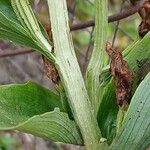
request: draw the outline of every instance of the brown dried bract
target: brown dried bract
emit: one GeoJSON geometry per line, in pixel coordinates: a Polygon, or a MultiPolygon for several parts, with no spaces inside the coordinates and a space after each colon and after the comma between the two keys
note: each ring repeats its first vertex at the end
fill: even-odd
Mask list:
{"type": "MultiPolygon", "coordinates": [[[[143,7],[139,10],[139,15],[141,16],[142,20],[139,26],[139,33],[140,37],[144,38],[143,37],[150,31],[150,0],[148,0],[144,3],[143,7]]],[[[129,1],[133,4],[131,5],[135,5],[141,2],[143,0],[131,0],[129,1]]]]}
{"type": "Polygon", "coordinates": [[[52,35],[51,28],[50,24],[46,23],[44,26],[50,40],[51,38],[52,40],[52,35]]]}
{"type": "MultiPolygon", "coordinates": [[[[143,19],[145,15],[145,13],[144,6],[138,11],[140,12],[138,12],[141,18],[143,19]]],[[[134,6],[140,3],[142,0],[130,0],[130,1],[132,4],[134,6]]],[[[145,5],[148,1],[148,0],[143,4],[145,5]]]]}
{"type": "Polygon", "coordinates": [[[115,81],[116,91],[117,101],[119,106],[128,106],[129,102],[130,102],[132,89],[133,73],[130,69],[126,61],[122,59],[124,58],[123,57],[121,53],[112,48],[112,45],[109,43],[107,43],[107,45],[106,50],[111,60],[110,68],[111,70],[112,76],[113,76],[115,81]]]}
{"type": "Polygon", "coordinates": [[[60,78],[58,72],[55,67],[54,64],[49,61],[44,57],[43,56],[44,68],[44,69],[46,73],[48,78],[52,80],[53,83],[58,84],[58,83],[60,80],[60,78]]]}
{"type": "Polygon", "coordinates": [[[146,1],[143,7],[144,8],[141,8],[140,12],[139,12],[142,19],[142,21],[139,26],[139,35],[143,38],[150,30],[150,1],[147,1],[147,3],[146,1]]]}

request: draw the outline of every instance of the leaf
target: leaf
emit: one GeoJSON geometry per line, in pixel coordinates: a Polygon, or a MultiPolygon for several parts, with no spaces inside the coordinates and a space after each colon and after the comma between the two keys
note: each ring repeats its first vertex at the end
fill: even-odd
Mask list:
{"type": "Polygon", "coordinates": [[[89,1],[85,1],[77,0],[76,3],[77,7],[76,8],[76,14],[79,20],[82,21],[86,21],[94,17],[94,5],[91,1],[89,4],[89,1]]]}
{"type": "Polygon", "coordinates": [[[14,137],[10,137],[6,135],[7,136],[0,136],[0,148],[7,149],[5,150],[10,149],[16,145],[17,143],[16,139],[14,137]]]}
{"type": "Polygon", "coordinates": [[[137,41],[132,44],[123,52],[124,58],[128,63],[132,70],[134,70],[136,76],[137,72],[138,74],[139,69],[138,62],[144,59],[146,59],[150,57],[150,49],[149,51],[150,47],[149,41],[150,39],[150,34],[147,34],[144,38],[137,41]]]}
{"type": "Polygon", "coordinates": [[[28,38],[31,39],[31,37],[30,37],[28,32],[22,27],[17,19],[17,18],[11,6],[10,0],[4,1],[6,0],[1,0],[0,3],[0,30],[1,30],[0,34],[2,38],[7,38],[7,34],[9,38],[7,39],[13,40],[14,37],[15,42],[18,42],[19,44],[23,44],[23,42],[29,46],[33,45],[32,39],[30,43],[28,39],[28,38]],[[18,38],[16,37],[19,36],[18,38]],[[3,32],[4,30],[4,34],[3,32]],[[7,33],[8,31],[8,35],[7,33]],[[27,43],[26,41],[27,39],[27,43]]]}
{"type": "Polygon", "coordinates": [[[142,59],[142,60],[138,62],[139,66],[138,77],[138,84],[141,82],[150,71],[150,58],[146,58],[148,59],[142,59]]]}
{"type": "Polygon", "coordinates": [[[64,110],[62,104],[60,100],[60,97],[46,89],[32,82],[28,82],[27,84],[19,85],[8,85],[0,86],[0,130],[18,130],[22,132],[30,133],[46,139],[50,139],[57,142],[69,143],[73,144],[77,144],[81,145],[82,144],[82,140],[80,134],[80,133],[74,121],[69,119],[68,115],[64,110]]]}
{"type": "MultiPolygon", "coordinates": [[[[49,59],[52,59],[51,55],[49,54],[50,52],[45,49],[39,42],[40,41],[37,41],[36,37],[33,36],[30,31],[26,29],[28,28],[23,27],[17,18],[16,14],[14,12],[12,6],[11,8],[11,4],[10,0],[0,0],[0,38],[14,42],[20,45],[21,45],[33,48],[33,49],[37,50],[44,55],[49,59]]],[[[46,35],[45,30],[44,32],[42,25],[41,27],[41,24],[39,25],[43,33],[43,35],[46,35]]]]}
{"type": "Polygon", "coordinates": [[[107,143],[109,144],[111,143],[113,138],[115,137],[116,131],[116,126],[117,122],[116,124],[118,110],[118,106],[116,102],[115,87],[115,85],[113,81],[111,79],[107,84],[107,86],[102,90],[104,90],[102,102],[100,106],[100,107],[97,118],[100,129],[101,129],[102,137],[107,138],[107,143]]]}
{"type": "MultiPolygon", "coordinates": [[[[46,52],[50,52],[52,51],[52,47],[51,46],[48,42],[48,41],[43,35],[41,31],[40,26],[33,12],[30,4],[28,0],[11,0],[11,4],[15,13],[16,13],[16,15],[22,26],[29,31],[30,35],[37,40],[38,44],[44,49],[48,51],[46,52]]],[[[48,54],[51,55],[51,53],[48,54]]]]}
{"type": "MultiPolygon", "coordinates": [[[[100,85],[103,91],[104,92],[100,92],[101,96],[101,104],[99,108],[99,111],[97,116],[99,125],[103,136],[104,137],[108,139],[108,143],[111,143],[112,140],[115,135],[115,130],[117,123],[117,116],[118,110],[119,110],[116,102],[115,89],[113,79],[112,81],[110,76],[108,79],[108,74],[110,74],[109,69],[106,70],[108,70],[107,73],[103,74],[100,76],[104,83],[101,85],[100,85]],[[110,83],[106,85],[105,82],[110,83]],[[106,76],[104,75],[107,74],[106,76]]],[[[138,63],[139,61],[150,57],[150,46],[149,42],[150,40],[150,36],[148,33],[144,38],[136,41],[132,44],[123,52],[124,58],[128,63],[130,68],[134,71],[134,85],[136,89],[138,78],[138,73],[140,69],[138,65],[138,63]]]]}
{"type": "Polygon", "coordinates": [[[124,120],[122,128],[119,133],[116,137],[110,148],[112,150],[120,150],[118,149],[126,150],[130,150],[128,149],[135,150],[145,150],[150,144],[150,100],[150,72],[145,78],[144,80],[137,89],[131,101],[128,111],[124,120]]]}

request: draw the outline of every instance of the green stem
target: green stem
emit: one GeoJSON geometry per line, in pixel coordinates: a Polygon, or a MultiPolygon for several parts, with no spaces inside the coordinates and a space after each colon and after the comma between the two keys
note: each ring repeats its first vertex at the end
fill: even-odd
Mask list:
{"type": "Polygon", "coordinates": [[[102,71],[103,67],[105,67],[108,62],[108,57],[105,51],[105,49],[107,38],[108,21],[107,19],[108,15],[107,0],[95,0],[95,22],[95,39],[94,48],[91,59],[88,66],[87,71],[86,78],[87,76],[87,83],[86,81],[88,91],[92,105],[95,111],[95,113],[96,115],[100,104],[99,92],[101,95],[102,93],[100,93],[100,90],[99,84],[100,86],[99,78],[102,71]]]}
{"type": "Polygon", "coordinates": [[[66,3],[66,0],[48,0],[49,9],[50,13],[50,17],[52,29],[54,43],[56,60],[56,66],[58,70],[60,75],[67,94],[69,103],[76,121],[79,127],[87,150],[100,150],[100,146],[99,142],[100,136],[100,132],[97,124],[96,117],[95,118],[92,109],[91,111],[91,106],[82,75],[76,58],[72,41],[69,28],[68,19],[68,15],[66,3]]]}

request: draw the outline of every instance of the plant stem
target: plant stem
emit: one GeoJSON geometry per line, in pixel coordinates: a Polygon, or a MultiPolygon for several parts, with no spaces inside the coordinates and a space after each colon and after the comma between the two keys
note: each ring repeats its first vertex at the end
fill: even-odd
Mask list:
{"type": "Polygon", "coordinates": [[[85,146],[87,150],[100,150],[100,146],[99,142],[100,136],[100,132],[97,123],[96,118],[93,113],[87,92],[85,86],[84,82],[74,50],[73,44],[70,33],[68,21],[68,15],[66,3],[66,0],[48,0],[49,9],[50,13],[50,17],[52,29],[54,44],[56,60],[56,66],[59,72],[62,81],[66,92],[68,97],[69,103],[71,107],[75,119],[80,129],[84,142],[85,146]]]}
{"type": "Polygon", "coordinates": [[[100,97],[99,92],[101,95],[99,86],[100,84],[100,80],[99,82],[100,75],[102,71],[103,67],[105,67],[108,62],[108,57],[105,51],[106,44],[107,38],[108,21],[107,19],[108,15],[107,0],[95,0],[95,11],[96,9],[95,16],[95,39],[94,48],[90,62],[88,66],[87,73],[87,87],[90,98],[92,105],[92,106],[95,111],[95,115],[96,115],[99,108],[100,102],[100,97]]]}

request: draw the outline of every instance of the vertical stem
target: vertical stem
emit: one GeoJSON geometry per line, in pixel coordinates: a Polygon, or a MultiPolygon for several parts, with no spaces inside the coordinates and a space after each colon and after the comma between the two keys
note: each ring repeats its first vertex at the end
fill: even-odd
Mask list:
{"type": "Polygon", "coordinates": [[[85,86],[83,78],[76,58],[69,28],[68,19],[68,15],[66,3],[66,0],[48,0],[49,9],[50,13],[50,17],[52,29],[54,44],[56,59],[56,66],[58,70],[67,94],[69,103],[70,105],[76,121],[79,127],[87,150],[100,150],[100,146],[99,142],[100,136],[100,132],[97,123],[96,118],[93,113],[91,109],[91,105],[89,99],[85,86]]]}
{"type": "Polygon", "coordinates": [[[100,104],[99,95],[100,92],[99,87],[100,83],[99,82],[99,78],[102,71],[102,68],[108,63],[108,59],[107,55],[105,51],[105,47],[107,39],[108,20],[107,0],[95,0],[95,39],[94,48],[91,59],[88,66],[87,71],[87,76],[86,74],[87,80],[87,87],[91,102],[96,115],[100,104]]]}

